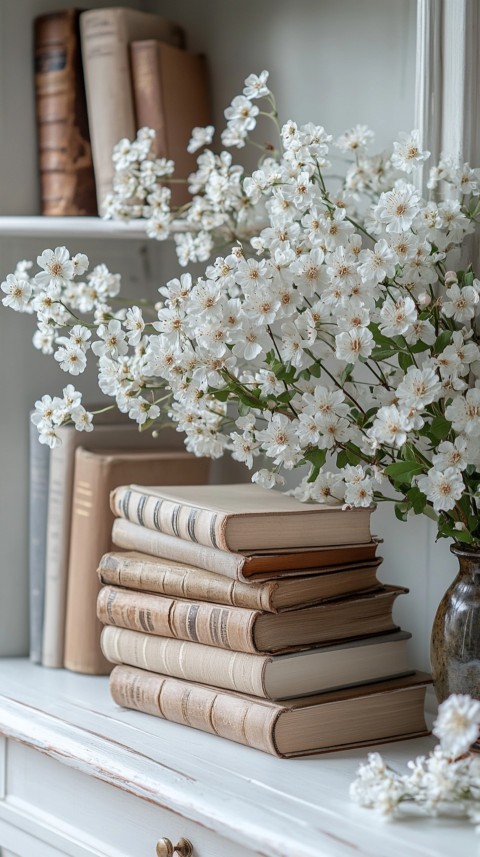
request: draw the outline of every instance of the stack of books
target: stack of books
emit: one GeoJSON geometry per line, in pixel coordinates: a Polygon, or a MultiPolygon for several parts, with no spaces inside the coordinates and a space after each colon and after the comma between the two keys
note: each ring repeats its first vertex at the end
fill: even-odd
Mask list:
{"type": "Polygon", "coordinates": [[[112,491],[113,543],[124,550],[105,553],[99,566],[100,590],[97,605],[98,618],[104,625],[100,641],[104,655],[115,666],[110,677],[111,696],[119,704],[209,732],[279,756],[295,756],[425,734],[424,695],[429,676],[412,671],[407,658],[408,633],[399,629],[392,617],[393,602],[406,589],[378,582],[377,542],[370,534],[370,510],[301,504],[292,497],[249,484],[169,487],[122,486],[112,491]]]}
{"type": "MultiPolygon", "coordinates": [[[[208,73],[205,57],[185,50],[185,32],[181,26],[160,16],[125,7],[95,8],[84,12],[74,7],[38,16],[34,25],[35,94],[42,215],[96,215],[102,209],[105,196],[112,191],[114,170],[112,155],[114,147],[122,139],[133,140],[139,128],[147,126],[156,131],[155,151],[158,157],[175,160],[177,178],[186,179],[196,168],[196,157],[186,151],[193,127],[211,124],[212,115],[208,73]]],[[[185,184],[172,184],[172,198],[175,205],[181,205],[190,199],[185,184]]]]}

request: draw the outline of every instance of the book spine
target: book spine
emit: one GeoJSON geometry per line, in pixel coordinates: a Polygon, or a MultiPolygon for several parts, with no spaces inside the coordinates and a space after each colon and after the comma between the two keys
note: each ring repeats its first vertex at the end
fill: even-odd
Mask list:
{"type": "Polygon", "coordinates": [[[37,427],[30,423],[29,501],[29,611],[30,633],[30,658],[33,663],[41,663],[42,657],[42,645],[45,581],[47,517],[50,451],[47,445],[39,444],[37,427]]]}
{"type": "Polygon", "coordinates": [[[228,515],[189,505],[179,503],[136,490],[128,486],[122,486],[113,492],[111,500],[112,510],[116,516],[125,518],[140,525],[175,537],[221,550],[229,551],[225,536],[228,515]]]}
{"type": "Polygon", "coordinates": [[[185,599],[205,601],[256,610],[276,612],[272,605],[272,596],[277,584],[246,584],[225,578],[197,567],[172,563],[166,559],[150,560],[146,557],[134,557],[127,554],[109,553],[102,557],[98,572],[101,583],[185,599]]]}
{"type": "Polygon", "coordinates": [[[111,668],[101,651],[100,644],[101,626],[96,616],[95,607],[99,586],[95,571],[100,557],[110,546],[111,517],[105,500],[108,495],[108,464],[102,456],[87,455],[79,448],[75,458],[71,523],[71,534],[68,567],[68,589],[66,609],[64,666],[72,671],[96,675],[108,674],[111,668]]]}
{"type": "Polygon", "coordinates": [[[136,128],[149,127],[155,131],[155,152],[158,157],[169,158],[166,130],[166,120],[163,102],[161,72],[158,51],[158,42],[154,40],[144,40],[130,43],[132,82],[136,123],[136,128]]]}
{"type": "Polygon", "coordinates": [[[110,668],[100,649],[101,624],[96,615],[96,603],[100,588],[100,583],[96,571],[102,555],[111,549],[111,537],[113,518],[108,501],[110,490],[137,477],[145,484],[201,484],[207,480],[209,462],[205,459],[185,457],[185,453],[165,452],[153,452],[148,454],[140,447],[136,452],[93,453],[79,448],[76,454],[70,552],[69,556],[64,663],[66,667],[74,671],[98,675],[108,673],[110,668]]]}
{"type": "Polygon", "coordinates": [[[44,666],[56,668],[63,667],[64,638],[65,628],[65,613],[70,536],[71,506],[74,462],[74,454],[76,442],[76,432],[66,429],[62,433],[62,444],[51,451],[48,496],[45,583],[44,621],[42,651],[42,662],[44,666]]]}
{"type": "Polygon", "coordinates": [[[243,572],[245,564],[245,558],[239,554],[219,550],[201,545],[149,529],[134,523],[124,518],[116,518],[113,528],[113,541],[116,546],[129,550],[135,550],[158,557],[167,557],[179,562],[184,562],[221,575],[234,580],[246,581],[243,572]]]}
{"type": "Polygon", "coordinates": [[[102,651],[107,659],[114,664],[126,664],[161,674],[261,697],[266,697],[263,678],[266,665],[270,657],[228,651],[195,643],[169,638],[151,636],[147,634],[110,626],[106,626],[103,630],[101,640],[102,651]]]}
{"type": "Polygon", "coordinates": [[[118,8],[92,9],[82,13],[80,19],[82,50],[93,158],[99,210],[103,213],[105,196],[112,191],[114,170],[112,160],[113,147],[123,138],[133,139],[136,133],[130,63],[129,42],[137,38],[153,36],[182,47],[183,31],[176,25],[157,16],[138,13],[133,10],[118,8]]]}
{"type": "Polygon", "coordinates": [[[135,135],[135,124],[128,52],[128,45],[124,19],[121,10],[113,8],[83,13],[80,19],[83,63],[84,67],[88,114],[90,128],[98,208],[102,215],[106,195],[112,192],[114,169],[112,159],[114,146],[123,138],[133,139],[135,135]]]}
{"type": "Polygon", "coordinates": [[[275,704],[243,699],[215,689],[209,688],[125,666],[115,666],[110,678],[110,692],[115,702],[121,706],[145,712],[179,724],[185,725],[276,755],[274,739],[275,722],[283,709],[275,704]]]}
{"type": "Polygon", "coordinates": [[[42,209],[42,214],[58,216],[92,215],[97,213],[95,186],[80,47],[79,14],[77,10],[70,9],[65,11],[44,15],[35,19],[34,39],[36,120],[42,209]]]}
{"type": "Polygon", "coordinates": [[[167,598],[163,596],[118,589],[106,585],[99,593],[97,604],[97,616],[102,623],[156,635],[172,637],[234,651],[255,653],[256,649],[253,640],[253,628],[259,612],[200,602],[191,602],[167,598]]]}

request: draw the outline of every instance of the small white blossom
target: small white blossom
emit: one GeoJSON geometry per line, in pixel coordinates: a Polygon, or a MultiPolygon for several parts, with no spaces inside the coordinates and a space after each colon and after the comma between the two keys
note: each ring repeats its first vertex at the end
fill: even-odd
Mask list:
{"type": "Polygon", "coordinates": [[[437,718],[433,726],[433,734],[440,739],[440,743],[443,751],[453,758],[457,758],[467,752],[472,744],[478,739],[480,730],[480,701],[474,700],[467,695],[453,694],[440,706],[437,718]]]}

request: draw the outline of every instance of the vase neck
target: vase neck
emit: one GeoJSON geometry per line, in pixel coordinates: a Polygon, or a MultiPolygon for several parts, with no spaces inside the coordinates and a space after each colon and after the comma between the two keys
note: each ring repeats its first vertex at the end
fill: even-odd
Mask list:
{"type": "Polygon", "coordinates": [[[469,551],[454,545],[451,548],[452,553],[455,555],[459,563],[459,573],[463,576],[473,577],[474,576],[480,575],[480,551],[469,551]]]}

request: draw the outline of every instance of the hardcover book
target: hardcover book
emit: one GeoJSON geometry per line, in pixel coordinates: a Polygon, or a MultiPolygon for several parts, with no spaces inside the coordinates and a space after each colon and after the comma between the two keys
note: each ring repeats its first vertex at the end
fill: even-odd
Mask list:
{"type": "Polygon", "coordinates": [[[125,518],[116,518],[113,528],[113,542],[117,547],[141,552],[161,559],[166,558],[216,573],[232,580],[248,582],[279,577],[309,574],[322,574],[337,566],[374,561],[380,540],[376,538],[362,544],[336,545],[327,547],[259,550],[253,551],[225,551],[192,542],[133,523],[125,518]]]}
{"type": "Polygon", "coordinates": [[[30,422],[29,427],[29,519],[28,530],[29,552],[29,627],[30,635],[29,650],[30,658],[33,663],[41,663],[42,649],[44,603],[47,520],[47,510],[50,457],[50,448],[38,442],[38,431],[35,425],[30,422]]]}
{"type": "MultiPolygon", "coordinates": [[[[187,146],[194,126],[202,127],[212,124],[212,114],[206,57],[191,53],[155,39],[133,41],[130,45],[134,99],[137,129],[147,127],[154,129],[156,133],[154,150],[157,156],[173,160],[175,164],[174,178],[187,180],[189,175],[197,169],[196,156],[187,152],[187,146]]],[[[173,205],[183,205],[191,198],[186,184],[171,184],[173,205]]]]}
{"type": "Polygon", "coordinates": [[[103,203],[106,195],[112,191],[113,171],[112,156],[114,147],[122,138],[135,139],[136,133],[129,50],[129,43],[135,40],[155,38],[180,48],[184,46],[184,34],[181,27],[157,15],[122,7],[112,7],[84,11],[80,17],[81,37],[87,101],[99,213],[103,214],[103,203]]]}
{"type": "Polygon", "coordinates": [[[357,592],[375,589],[381,586],[376,575],[381,559],[363,563],[326,567],[321,575],[313,574],[281,578],[261,583],[246,583],[230,580],[225,577],[188,564],[150,556],[133,551],[107,553],[102,557],[98,570],[100,582],[124,588],[180,598],[191,599],[273,612],[307,605],[357,592]]]}
{"type": "Polygon", "coordinates": [[[311,696],[300,697],[278,703],[181,680],[119,664],[113,670],[110,679],[110,691],[117,704],[194,728],[282,757],[295,757],[410,738],[428,734],[424,714],[425,691],[432,678],[424,673],[311,696]]]}
{"type": "Polygon", "coordinates": [[[106,674],[111,668],[103,657],[100,647],[101,626],[96,617],[96,602],[100,586],[96,571],[101,557],[111,546],[111,534],[113,518],[108,501],[110,490],[138,474],[146,482],[175,481],[179,484],[197,484],[208,480],[210,461],[184,451],[155,451],[135,450],[104,452],[87,450],[80,448],[76,450],[73,492],[66,612],[64,666],[74,671],[92,674],[106,674]]]}
{"type": "MultiPolygon", "coordinates": [[[[75,451],[80,446],[90,450],[107,449],[159,449],[159,441],[147,432],[140,434],[137,425],[123,415],[108,411],[95,417],[95,431],[88,433],[76,431],[73,425],[63,426],[57,430],[62,443],[50,452],[46,547],[44,621],[42,647],[42,665],[50,667],[63,667],[67,580],[70,540],[73,480],[75,451]]],[[[178,432],[167,430],[162,436],[162,442],[172,448],[184,448],[178,432]]],[[[89,410],[97,410],[95,405],[89,410]]]]}
{"type": "Polygon", "coordinates": [[[322,692],[343,687],[357,685],[412,673],[408,661],[406,644],[411,634],[400,632],[330,646],[310,648],[305,651],[281,655],[260,655],[234,652],[170,638],[156,637],[139,632],[107,626],[103,630],[101,639],[102,651],[109,661],[116,664],[125,664],[169,676],[270,699],[282,699],[322,692]]]}
{"type": "Polygon", "coordinates": [[[145,487],[139,484],[121,486],[111,493],[111,506],[114,514],[146,527],[186,540],[227,551],[247,549],[277,549],[351,544],[371,542],[370,523],[372,508],[358,508],[344,509],[340,506],[329,506],[321,504],[305,504],[288,495],[249,483],[245,484],[221,485],[179,489],[175,487],[145,487]]]}
{"type": "Polygon", "coordinates": [[[97,211],[96,195],[81,53],[79,22],[79,10],[68,9],[37,16],[34,23],[35,93],[38,152],[41,193],[41,211],[42,215],[63,216],[95,215],[97,211]]]}
{"type": "Polygon", "coordinates": [[[397,596],[407,591],[404,587],[387,586],[373,592],[363,593],[302,608],[274,613],[220,605],[204,602],[196,602],[105,586],[98,595],[97,614],[100,622],[156,635],[174,637],[241,652],[279,652],[309,646],[399,630],[392,617],[393,604],[397,596]]]}

